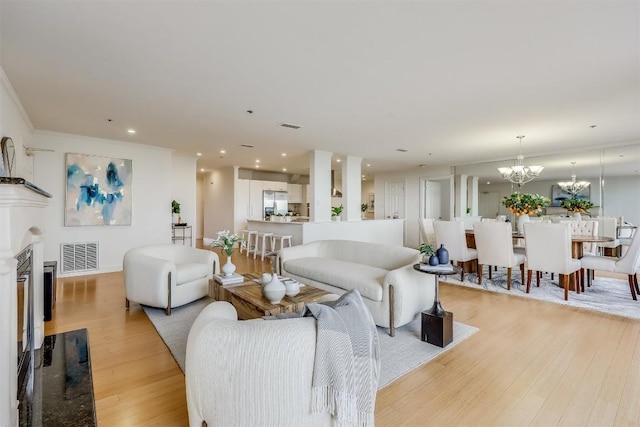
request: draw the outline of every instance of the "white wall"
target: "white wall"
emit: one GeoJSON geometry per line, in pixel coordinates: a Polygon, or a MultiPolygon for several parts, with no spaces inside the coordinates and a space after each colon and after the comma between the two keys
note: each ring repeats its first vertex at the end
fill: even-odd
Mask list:
{"type": "Polygon", "coordinates": [[[405,230],[404,245],[410,247],[417,248],[419,245],[419,235],[418,220],[420,212],[419,202],[420,204],[420,179],[430,177],[440,177],[451,174],[451,167],[419,168],[410,169],[405,171],[400,171],[376,174],[375,179],[375,219],[384,219],[385,205],[385,190],[387,182],[405,181],[405,230]]]}
{"type": "MultiPolygon", "coordinates": [[[[197,221],[197,208],[196,167],[197,158],[174,156],[172,158],[172,200],[176,200],[180,205],[180,217],[182,222],[192,226],[192,237],[191,245],[195,247],[195,241],[197,221]]],[[[170,211],[170,204],[166,207],[170,211]]]]}
{"type": "Polygon", "coordinates": [[[604,207],[604,216],[623,216],[624,220],[635,225],[640,225],[640,175],[620,177],[610,177],[605,179],[605,183],[603,191],[604,207]]]}
{"type": "MultiPolygon", "coordinates": [[[[170,207],[173,191],[172,180],[179,179],[187,184],[188,180],[173,172],[172,152],[166,149],[149,146],[68,134],[36,131],[33,137],[33,146],[51,149],[55,152],[38,152],[34,157],[34,183],[54,195],[45,212],[44,229],[46,242],[44,256],[45,260],[56,260],[60,263],[60,244],[67,243],[97,241],[99,245],[99,272],[118,271],[122,269],[123,255],[128,249],[147,244],[161,243],[166,244],[171,243],[171,212],[170,207]],[[66,179],[65,156],[68,152],[128,159],[132,160],[133,179],[132,184],[132,224],[127,226],[64,227],[64,210],[66,179]]],[[[195,169],[192,178],[190,193],[195,193],[195,169]]],[[[191,212],[195,214],[195,194],[193,194],[191,212]]]]}
{"type": "Polygon", "coordinates": [[[27,179],[29,181],[33,181],[32,170],[32,157],[26,156],[23,146],[31,146],[31,139],[33,131],[33,127],[17,96],[3,70],[0,67],[0,138],[6,136],[11,137],[15,146],[16,161],[15,159],[13,176],[27,179]]]}
{"type": "Polygon", "coordinates": [[[234,219],[235,203],[234,184],[236,172],[233,167],[227,167],[214,170],[205,177],[204,184],[204,236],[215,238],[218,231],[225,230],[234,230],[234,219]]]}

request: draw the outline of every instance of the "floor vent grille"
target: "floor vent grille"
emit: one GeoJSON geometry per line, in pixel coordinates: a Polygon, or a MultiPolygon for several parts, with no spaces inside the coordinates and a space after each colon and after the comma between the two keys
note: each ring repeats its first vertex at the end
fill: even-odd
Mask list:
{"type": "Polygon", "coordinates": [[[99,269],[98,268],[98,242],[86,242],[82,243],[65,243],[61,244],[62,273],[79,272],[99,269]]]}

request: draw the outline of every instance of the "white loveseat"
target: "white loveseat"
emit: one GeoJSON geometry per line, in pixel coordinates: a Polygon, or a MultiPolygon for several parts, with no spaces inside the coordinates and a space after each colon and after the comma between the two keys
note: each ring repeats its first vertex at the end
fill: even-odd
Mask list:
{"type": "Polygon", "coordinates": [[[332,419],[327,413],[310,414],[312,377],[316,345],[316,319],[311,317],[266,321],[260,319],[237,321],[237,314],[233,306],[226,302],[214,302],[206,307],[197,317],[189,333],[186,352],[185,375],[189,426],[202,427],[204,421],[209,427],[220,426],[332,426],[332,419]]]}
{"type": "Polygon", "coordinates": [[[433,305],[435,290],[435,282],[433,276],[415,271],[412,265],[419,262],[421,257],[417,250],[405,247],[346,240],[323,240],[281,249],[278,254],[278,265],[280,274],[335,294],[341,294],[352,289],[358,289],[371,313],[376,325],[389,328],[391,337],[395,335],[395,328],[408,323],[419,313],[433,305]]]}
{"type": "Polygon", "coordinates": [[[203,297],[209,293],[209,281],[215,273],[220,273],[219,256],[214,252],[181,245],[150,245],[132,249],[126,252],[123,263],[126,303],[128,309],[130,301],[154,307],[165,308],[166,314],[171,315],[171,308],[178,307],[203,297]]]}

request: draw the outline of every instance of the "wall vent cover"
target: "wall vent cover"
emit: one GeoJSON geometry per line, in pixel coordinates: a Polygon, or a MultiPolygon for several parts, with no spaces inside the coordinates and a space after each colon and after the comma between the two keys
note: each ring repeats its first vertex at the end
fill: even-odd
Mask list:
{"type": "Polygon", "coordinates": [[[290,123],[281,123],[279,126],[292,129],[299,129],[303,126],[299,125],[290,123]]]}
{"type": "Polygon", "coordinates": [[[80,272],[98,269],[98,242],[84,242],[82,243],[65,243],[61,244],[62,273],[80,272]]]}

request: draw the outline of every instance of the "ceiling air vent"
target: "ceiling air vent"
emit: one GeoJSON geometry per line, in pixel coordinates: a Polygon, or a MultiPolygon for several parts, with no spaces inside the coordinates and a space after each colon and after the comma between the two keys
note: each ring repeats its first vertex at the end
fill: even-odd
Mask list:
{"type": "Polygon", "coordinates": [[[250,148],[254,148],[254,146],[253,145],[245,144],[241,144],[241,147],[250,148]]]}
{"type": "Polygon", "coordinates": [[[279,126],[292,129],[299,129],[303,126],[290,123],[280,123],[279,126]]]}

